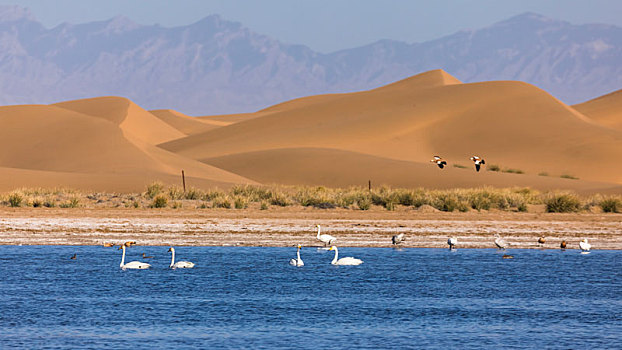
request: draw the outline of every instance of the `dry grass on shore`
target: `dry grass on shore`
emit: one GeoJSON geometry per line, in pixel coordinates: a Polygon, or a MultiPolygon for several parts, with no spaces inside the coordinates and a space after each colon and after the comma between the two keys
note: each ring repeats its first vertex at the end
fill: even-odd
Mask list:
{"type": "Polygon", "coordinates": [[[312,207],[323,209],[344,208],[354,210],[368,210],[375,206],[393,210],[404,207],[420,208],[424,207],[447,212],[460,211],[460,212],[488,210],[527,212],[530,205],[544,205],[547,212],[575,212],[590,211],[597,207],[604,212],[622,213],[622,196],[606,196],[600,195],[582,196],[569,192],[541,192],[528,188],[481,188],[440,190],[391,188],[385,186],[370,190],[361,187],[337,188],[298,186],[265,186],[243,185],[235,186],[228,190],[191,188],[186,190],[176,186],[166,186],[157,181],[146,187],[145,192],[125,194],[115,193],[86,193],[69,189],[22,188],[0,195],[0,205],[9,207],[112,208],[124,207],[129,208],[169,208],[206,209],[210,208],[243,209],[251,207],[264,210],[274,206],[281,207],[293,206],[312,207]]]}

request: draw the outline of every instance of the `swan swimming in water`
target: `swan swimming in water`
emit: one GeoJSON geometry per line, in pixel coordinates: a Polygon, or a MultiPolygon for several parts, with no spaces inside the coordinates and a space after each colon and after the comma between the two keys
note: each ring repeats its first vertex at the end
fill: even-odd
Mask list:
{"type": "Polygon", "coordinates": [[[194,263],[187,261],[180,261],[176,263],[175,262],[175,249],[171,246],[168,251],[168,252],[172,252],[172,258],[171,263],[169,267],[172,269],[181,268],[192,268],[196,265],[194,263]]]}
{"type": "Polygon", "coordinates": [[[581,254],[589,254],[589,252],[591,248],[591,244],[589,244],[587,239],[583,239],[579,244],[580,249],[582,250],[581,254]]]}
{"type": "Polygon", "coordinates": [[[126,249],[125,245],[122,245],[118,250],[122,249],[123,251],[122,260],[120,264],[120,268],[124,270],[127,269],[147,269],[151,267],[151,265],[150,264],[138,261],[133,261],[126,264],[125,263],[125,257],[126,249]]]}
{"type": "Polygon", "coordinates": [[[304,266],[304,263],[300,256],[300,251],[302,247],[300,244],[298,244],[297,249],[297,258],[295,259],[290,259],[290,265],[300,267],[304,266]]]}
{"type": "Polygon", "coordinates": [[[334,258],[331,263],[333,265],[359,265],[363,263],[364,262],[360,259],[355,258],[351,257],[346,257],[339,259],[338,256],[338,250],[336,246],[330,246],[332,247],[328,250],[334,250],[335,252],[334,258]]]}
{"type": "Polygon", "coordinates": [[[316,238],[322,242],[323,242],[325,246],[326,246],[333,243],[332,242],[336,241],[336,238],[330,235],[326,234],[320,234],[321,230],[319,223],[317,226],[318,230],[316,238]]]}

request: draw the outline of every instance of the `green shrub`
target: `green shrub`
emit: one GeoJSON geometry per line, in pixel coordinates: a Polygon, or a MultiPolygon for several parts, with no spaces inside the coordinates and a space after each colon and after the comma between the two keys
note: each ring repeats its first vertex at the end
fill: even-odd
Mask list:
{"type": "Polygon", "coordinates": [[[151,205],[152,208],[165,208],[168,204],[168,199],[166,196],[162,195],[157,195],[153,200],[152,204],[151,205]]]}
{"type": "Polygon", "coordinates": [[[231,207],[231,202],[229,199],[229,198],[222,196],[224,197],[217,197],[212,200],[212,207],[215,208],[223,208],[230,209],[231,207]]]}
{"type": "Polygon", "coordinates": [[[507,173],[519,174],[523,174],[525,173],[522,170],[518,169],[507,168],[509,169],[503,169],[502,172],[507,173]]]}
{"type": "Polygon", "coordinates": [[[610,213],[618,213],[622,212],[622,199],[611,197],[613,198],[607,198],[600,201],[599,205],[603,211],[603,212],[610,213]]]}
{"type": "Polygon", "coordinates": [[[546,172],[541,172],[537,174],[539,175],[537,176],[548,176],[550,175],[546,172]]]}
{"type": "Polygon", "coordinates": [[[363,197],[358,199],[356,203],[357,203],[358,208],[361,210],[369,210],[371,207],[372,201],[371,203],[371,198],[367,196],[368,197],[363,197]]]}
{"type": "Polygon", "coordinates": [[[559,177],[561,178],[570,179],[577,180],[580,178],[567,174],[563,174],[559,177]]]}
{"type": "Polygon", "coordinates": [[[204,195],[201,191],[195,188],[190,188],[185,194],[185,199],[190,200],[198,200],[205,196],[204,195]]]}
{"type": "Polygon", "coordinates": [[[180,200],[184,198],[185,194],[182,188],[178,186],[170,186],[168,190],[168,194],[171,200],[180,200]]]}
{"type": "Polygon", "coordinates": [[[79,199],[76,197],[74,197],[69,200],[60,204],[59,207],[64,208],[75,208],[79,207],[79,199]]]}
{"type": "Polygon", "coordinates": [[[179,209],[183,207],[183,203],[178,201],[174,201],[171,205],[171,208],[175,209],[179,209]]]}
{"type": "Polygon", "coordinates": [[[492,171],[499,172],[501,169],[499,165],[492,164],[490,165],[486,168],[487,170],[488,171],[492,171]]]}
{"type": "Polygon", "coordinates": [[[468,167],[460,164],[453,164],[453,167],[458,168],[460,168],[463,169],[468,167]]]}
{"type": "Polygon", "coordinates": [[[270,195],[270,204],[278,206],[285,207],[291,204],[287,195],[283,193],[274,191],[270,195]]]}
{"type": "Polygon", "coordinates": [[[160,182],[154,182],[148,186],[145,194],[149,199],[153,199],[154,198],[163,191],[164,187],[164,185],[160,182]]]}
{"type": "Polygon", "coordinates": [[[20,193],[16,192],[12,192],[14,193],[9,194],[8,198],[9,204],[12,207],[20,207],[23,201],[23,197],[20,193]]]}
{"type": "Polygon", "coordinates": [[[561,194],[552,194],[548,196],[545,200],[546,207],[546,211],[549,212],[559,213],[576,212],[580,210],[581,203],[577,196],[572,194],[563,193],[561,194]]]}
{"type": "Polygon", "coordinates": [[[31,203],[33,208],[43,207],[43,200],[39,197],[35,197],[32,201],[31,203]]]}
{"type": "Polygon", "coordinates": [[[262,201],[261,203],[260,210],[267,210],[268,208],[268,203],[266,201],[262,201]]]}
{"type": "Polygon", "coordinates": [[[246,198],[240,196],[236,196],[234,200],[234,207],[237,209],[244,209],[248,207],[248,202],[246,198]]]}

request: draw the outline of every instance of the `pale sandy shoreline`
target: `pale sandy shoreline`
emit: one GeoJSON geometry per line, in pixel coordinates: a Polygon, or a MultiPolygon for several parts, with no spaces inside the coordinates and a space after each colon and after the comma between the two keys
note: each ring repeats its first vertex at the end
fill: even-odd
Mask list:
{"type": "Polygon", "coordinates": [[[448,236],[458,237],[460,248],[494,248],[494,234],[498,233],[511,243],[511,248],[558,249],[561,241],[566,240],[570,249],[578,249],[578,241],[587,237],[594,249],[622,249],[622,214],[559,214],[492,212],[446,213],[421,213],[409,210],[391,212],[382,210],[375,211],[331,210],[288,208],[273,210],[203,210],[77,209],[4,208],[0,210],[0,245],[100,245],[106,242],[136,241],[138,245],[213,246],[291,246],[299,243],[305,246],[320,246],[315,237],[317,224],[322,225],[323,231],[337,237],[336,245],[352,247],[391,247],[391,235],[404,232],[407,238],[401,247],[422,247],[445,248],[448,236]],[[541,235],[547,238],[543,247],[536,242],[541,235]]]}

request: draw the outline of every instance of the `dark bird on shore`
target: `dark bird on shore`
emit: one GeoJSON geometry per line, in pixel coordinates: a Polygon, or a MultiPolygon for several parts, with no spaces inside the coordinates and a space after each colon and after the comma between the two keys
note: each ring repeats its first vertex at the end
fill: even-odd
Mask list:
{"type": "Polygon", "coordinates": [[[546,241],[545,237],[544,236],[540,236],[542,237],[539,237],[538,242],[541,248],[543,246],[546,241]]]}
{"type": "Polygon", "coordinates": [[[72,260],[76,260],[77,258],[77,254],[73,253],[75,254],[71,257],[69,258],[72,260]]]}
{"type": "Polygon", "coordinates": [[[136,242],[134,241],[128,241],[123,244],[126,247],[131,247],[131,246],[136,244],[136,242]]]}
{"type": "Polygon", "coordinates": [[[477,172],[481,171],[480,170],[481,165],[485,164],[485,160],[481,158],[478,156],[472,156],[470,159],[473,161],[477,172]]]}
{"type": "Polygon", "coordinates": [[[429,161],[435,163],[436,163],[440,169],[443,169],[446,164],[447,166],[447,162],[439,156],[434,156],[432,160],[429,161]]]}
{"type": "Polygon", "coordinates": [[[109,243],[105,242],[104,244],[103,242],[103,247],[113,247],[116,245],[113,243],[109,243]]]}
{"type": "Polygon", "coordinates": [[[564,240],[562,240],[560,244],[560,248],[562,249],[566,249],[567,246],[567,242],[564,240]]]}
{"type": "Polygon", "coordinates": [[[393,245],[397,245],[405,241],[404,233],[399,233],[401,234],[395,235],[392,238],[392,243],[393,245]]]}
{"type": "Polygon", "coordinates": [[[144,259],[151,258],[155,258],[152,256],[146,256],[146,255],[143,251],[142,256],[144,259]]]}

